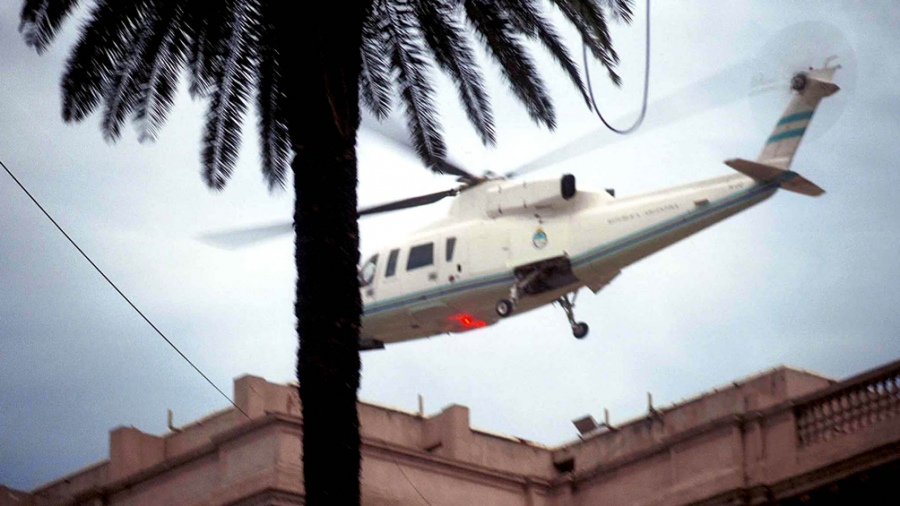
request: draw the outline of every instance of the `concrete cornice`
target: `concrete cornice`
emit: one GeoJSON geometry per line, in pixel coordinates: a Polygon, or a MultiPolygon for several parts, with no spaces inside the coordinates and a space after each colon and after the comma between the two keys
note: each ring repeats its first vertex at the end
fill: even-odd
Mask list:
{"type": "Polygon", "coordinates": [[[525,475],[509,472],[500,471],[487,467],[447,458],[421,451],[410,450],[409,448],[379,440],[363,438],[363,453],[377,454],[399,463],[398,458],[403,460],[404,464],[413,466],[431,471],[438,469],[445,475],[456,477],[463,477],[470,480],[479,481],[489,485],[493,485],[499,482],[509,487],[510,490],[520,490],[526,486],[534,486],[549,490],[553,484],[551,480],[545,477],[525,475]]]}
{"type": "MultiPolygon", "coordinates": [[[[487,467],[447,458],[369,437],[362,437],[361,451],[363,455],[379,455],[400,465],[402,459],[402,464],[430,470],[440,470],[443,474],[491,485],[502,483],[511,490],[520,491],[527,486],[536,487],[548,494],[552,485],[550,480],[545,477],[527,476],[497,470],[487,467]]],[[[302,421],[301,417],[269,412],[265,416],[255,418],[239,426],[212,437],[210,442],[182,454],[174,456],[129,476],[100,486],[96,486],[77,494],[69,501],[62,504],[73,506],[100,497],[112,495],[129,489],[178,467],[215,454],[219,448],[246,435],[269,427],[281,426],[302,431],[302,421]]],[[[272,493],[296,495],[294,491],[275,489],[271,489],[272,493]]],[[[241,501],[235,505],[254,504],[241,501]]]]}

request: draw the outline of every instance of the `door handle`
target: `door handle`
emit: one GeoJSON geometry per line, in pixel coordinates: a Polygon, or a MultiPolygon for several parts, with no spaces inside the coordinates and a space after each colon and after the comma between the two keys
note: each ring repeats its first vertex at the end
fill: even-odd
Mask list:
{"type": "Polygon", "coordinates": [[[432,272],[428,274],[428,279],[431,281],[437,281],[438,277],[438,276],[437,272],[432,272]]]}

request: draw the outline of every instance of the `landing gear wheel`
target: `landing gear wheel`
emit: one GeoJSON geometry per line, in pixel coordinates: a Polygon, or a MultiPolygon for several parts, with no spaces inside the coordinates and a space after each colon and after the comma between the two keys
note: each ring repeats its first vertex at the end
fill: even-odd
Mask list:
{"type": "Polygon", "coordinates": [[[586,323],[582,322],[577,322],[572,328],[573,334],[576,339],[583,339],[587,335],[589,331],[589,327],[586,323]]]}
{"type": "Polygon", "coordinates": [[[504,318],[509,316],[513,312],[514,308],[514,304],[511,300],[507,299],[500,299],[497,303],[495,307],[496,312],[499,316],[504,318]]]}
{"type": "Polygon", "coordinates": [[[562,296],[555,302],[559,303],[565,312],[567,318],[572,330],[574,337],[578,339],[582,339],[589,333],[589,328],[587,324],[583,322],[576,322],[573,309],[574,307],[574,297],[576,293],[573,293],[571,300],[568,294],[562,296]]]}

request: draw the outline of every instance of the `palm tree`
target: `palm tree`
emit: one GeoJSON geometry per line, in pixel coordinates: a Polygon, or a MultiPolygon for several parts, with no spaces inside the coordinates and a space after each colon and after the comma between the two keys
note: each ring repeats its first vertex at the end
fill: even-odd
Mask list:
{"type": "MultiPolygon", "coordinates": [[[[356,395],[359,384],[359,328],[362,309],[356,270],[358,259],[356,132],[360,121],[360,101],[381,119],[391,110],[394,94],[398,92],[416,150],[430,169],[453,172],[442,163],[445,152],[429,74],[434,64],[451,77],[470,120],[486,145],[495,143],[493,117],[472,41],[479,41],[498,65],[509,87],[536,122],[555,127],[554,108],[525,43],[533,39],[550,52],[588,102],[582,81],[569,53],[548,18],[547,9],[535,0],[381,0],[292,2],[261,0],[92,0],[88,20],[70,54],[62,80],[62,114],[65,121],[80,121],[100,108],[102,134],[111,142],[119,138],[124,122],[134,120],[142,140],[153,140],[172,106],[180,78],[186,73],[191,94],[209,101],[201,155],[204,181],[215,190],[224,188],[236,164],[245,112],[255,101],[265,180],[272,189],[286,186],[290,168],[295,194],[294,212],[297,280],[295,307],[299,345],[297,366],[303,418],[304,478],[307,504],[357,504],[359,500],[359,437],[356,395]]],[[[612,81],[619,83],[614,70],[617,60],[607,29],[608,18],[630,19],[630,0],[553,0],[549,2],[575,27],[594,57],[605,66],[612,81]]],[[[40,53],[48,47],[67,18],[82,3],[77,0],[24,0],[20,29],[27,44],[40,53]]]]}

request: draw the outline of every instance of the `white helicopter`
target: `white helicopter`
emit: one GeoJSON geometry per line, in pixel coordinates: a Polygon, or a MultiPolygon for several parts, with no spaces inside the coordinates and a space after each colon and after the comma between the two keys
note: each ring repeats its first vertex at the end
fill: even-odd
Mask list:
{"type": "Polygon", "coordinates": [[[795,153],[821,99],[840,90],[831,80],[838,67],[825,64],[820,68],[798,73],[789,81],[793,96],[755,162],[738,158],[724,161],[735,173],[634,196],[616,197],[613,191],[589,192],[576,189],[574,176],[534,181],[517,181],[502,177],[480,178],[450,164],[448,172],[459,176],[464,184],[459,188],[361,210],[360,215],[425,205],[450,196],[456,197],[448,216],[405,239],[372,255],[360,266],[359,275],[364,310],[361,332],[361,349],[383,348],[385,344],[422,338],[438,334],[467,332],[556,301],[563,310],[577,339],[588,335],[588,324],[575,320],[573,298],[584,286],[596,294],[630,264],[767,199],[780,188],[815,197],[825,191],[789,169],[795,153]]]}
{"type": "MultiPolygon", "coordinates": [[[[819,68],[796,73],[790,79],[791,99],[755,162],[738,158],[724,161],[735,173],[633,196],[616,197],[614,190],[594,192],[577,190],[574,176],[532,181],[511,180],[524,169],[501,176],[478,177],[447,161],[442,172],[460,177],[461,187],[359,210],[359,216],[427,205],[448,197],[456,197],[447,217],[368,257],[358,270],[363,306],[360,349],[382,349],[385,344],[477,329],[556,301],[562,308],[576,338],[588,335],[588,325],[575,319],[573,302],[578,291],[585,287],[596,293],[618,276],[622,269],[653,253],[767,199],[780,189],[816,197],[825,191],[789,169],[794,156],[820,101],[840,89],[831,79],[840,65],[829,66],[832,56],[819,68]]],[[[239,246],[292,231],[291,223],[205,236],[210,241],[224,247],[239,246]]],[[[382,128],[377,132],[397,144],[408,146],[403,133],[382,128]]]]}

